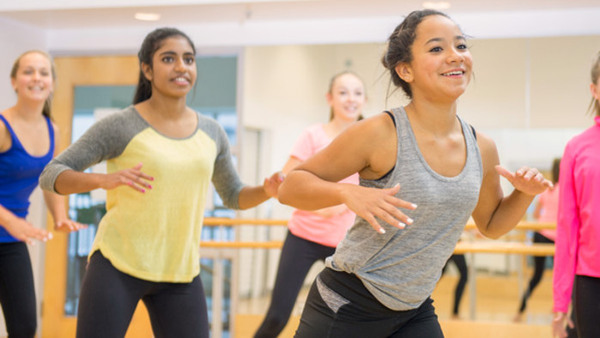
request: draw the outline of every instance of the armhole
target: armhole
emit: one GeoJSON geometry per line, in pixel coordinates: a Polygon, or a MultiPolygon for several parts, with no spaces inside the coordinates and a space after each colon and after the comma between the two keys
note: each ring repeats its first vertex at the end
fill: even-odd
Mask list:
{"type": "Polygon", "coordinates": [[[477,137],[475,129],[472,125],[469,125],[472,131],[473,135],[475,139],[476,141],[477,139],[477,137]]]}
{"type": "MultiPolygon", "coordinates": [[[[380,182],[383,181],[386,183],[388,182],[386,181],[394,170],[395,168],[395,166],[393,166],[388,172],[381,177],[375,180],[380,182]]],[[[396,123],[394,115],[389,111],[384,111],[384,113],[388,115],[391,118],[394,125],[397,128],[396,123]]]]}
{"type": "Polygon", "coordinates": [[[396,122],[393,114],[389,111],[384,111],[384,113],[385,113],[391,118],[394,125],[396,128],[396,122]]]}

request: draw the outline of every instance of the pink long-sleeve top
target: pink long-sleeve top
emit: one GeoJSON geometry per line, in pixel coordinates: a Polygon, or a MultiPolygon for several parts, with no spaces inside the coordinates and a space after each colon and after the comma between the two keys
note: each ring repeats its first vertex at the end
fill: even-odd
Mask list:
{"type": "Polygon", "coordinates": [[[596,117],[594,126],[589,128],[569,141],[565,149],[561,162],[559,182],[561,186],[559,200],[555,261],[553,284],[553,297],[554,303],[553,312],[567,312],[571,297],[572,288],[575,275],[581,275],[600,278],[600,117],[596,117]]]}

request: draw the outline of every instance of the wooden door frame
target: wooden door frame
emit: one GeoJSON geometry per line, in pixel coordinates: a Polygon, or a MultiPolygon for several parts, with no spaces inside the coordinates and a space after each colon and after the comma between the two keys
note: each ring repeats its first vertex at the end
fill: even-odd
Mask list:
{"type": "MultiPolygon", "coordinates": [[[[127,85],[136,85],[139,74],[138,60],[136,56],[87,56],[85,57],[56,57],[55,62],[57,77],[52,107],[53,120],[59,129],[59,137],[58,150],[63,151],[71,142],[72,126],[74,106],[74,92],[76,86],[127,85]]],[[[63,233],[56,233],[53,240],[46,243],[43,302],[42,300],[42,337],[75,337],[76,318],[64,316],[64,306],[66,298],[67,272],[67,252],[68,236],[63,233]]],[[[152,334],[147,312],[139,306],[134,315],[127,337],[151,337],[152,334]]],[[[48,214],[48,229],[54,228],[51,218],[48,214]]]]}

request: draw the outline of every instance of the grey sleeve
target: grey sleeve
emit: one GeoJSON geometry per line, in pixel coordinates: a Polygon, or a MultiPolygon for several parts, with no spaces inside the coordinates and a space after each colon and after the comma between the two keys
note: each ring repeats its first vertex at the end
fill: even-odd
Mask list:
{"type": "Polygon", "coordinates": [[[215,121],[211,121],[213,125],[211,127],[212,131],[211,136],[213,136],[217,146],[217,155],[214,166],[212,181],[225,206],[234,209],[239,209],[239,194],[244,186],[238,175],[232,159],[229,143],[225,132],[221,126],[215,121]]]}
{"type": "Polygon", "coordinates": [[[125,148],[130,140],[139,130],[136,126],[140,126],[139,123],[129,123],[137,117],[130,114],[117,113],[100,120],[87,130],[82,137],[51,161],[44,169],[40,177],[40,185],[42,189],[55,192],[55,182],[60,173],[67,170],[83,171],[93,165],[105,160],[118,156],[125,148]]]}

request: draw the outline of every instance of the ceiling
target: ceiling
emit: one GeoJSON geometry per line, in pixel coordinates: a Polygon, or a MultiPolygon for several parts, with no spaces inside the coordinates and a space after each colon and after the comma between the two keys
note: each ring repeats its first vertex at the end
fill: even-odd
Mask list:
{"type": "MultiPolygon", "coordinates": [[[[422,8],[422,1],[416,0],[284,0],[261,1],[227,0],[105,0],[21,0],[19,1],[1,1],[0,6],[0,17],[44,29],[58,29],[99,28],[108,26],[141,27],[148,26],[148,22],[138,21],[133,17],[136,12],[151,12],[161,14],[161,19],[151,25],[188,25],[200,23],[262,22],[279,21],[291,22],[301,20],[335,20],[357,18],[400,17],[415,9],[422,8]]],[[[452,16],[459,14],[527,12],[560,11],[594,9],[600,9],[600,0],[503,0],[499,1],[479,0],[449,0],[451,7],[445,11],[452,16]]]]}

